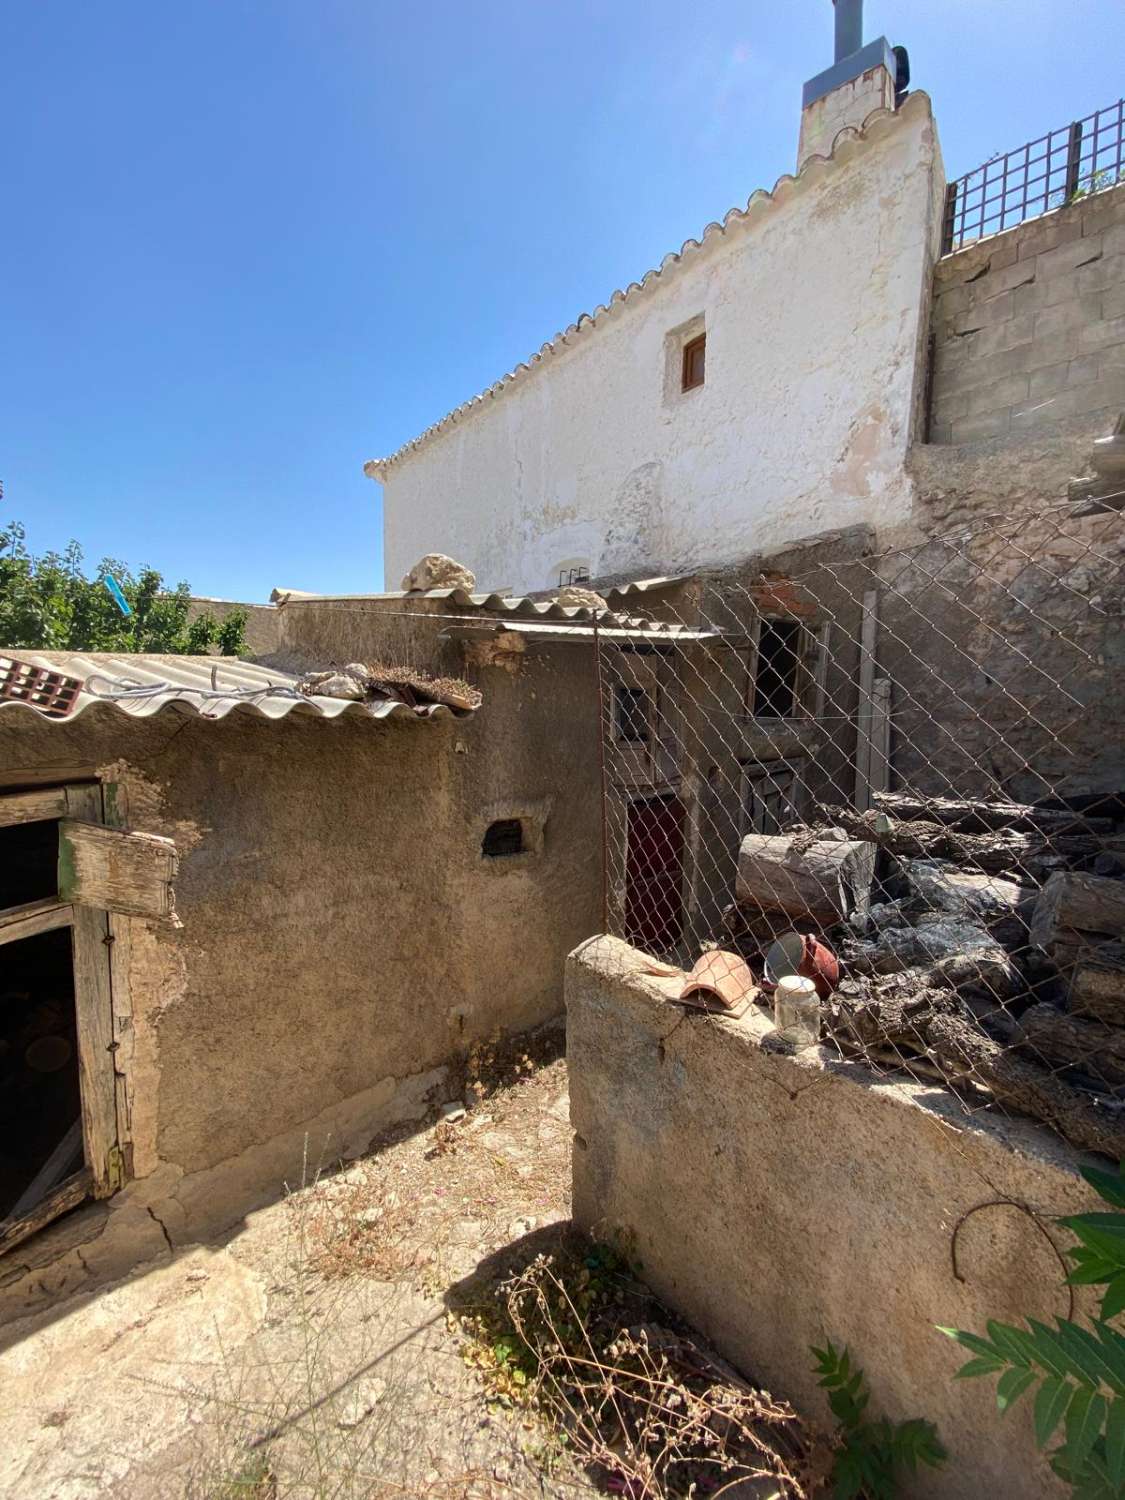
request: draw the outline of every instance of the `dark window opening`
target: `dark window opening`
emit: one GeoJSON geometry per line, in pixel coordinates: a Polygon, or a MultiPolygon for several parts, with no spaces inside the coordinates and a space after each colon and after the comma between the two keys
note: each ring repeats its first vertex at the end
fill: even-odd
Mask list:
{"type": "Polygon", "coordinates": [[[83,1164],[77,1033],[70,929],[63,928],[3,945],[3,974],[0,980],[0,1220],[26,1215],[83,1164]]]}
{"type": "Polygon", "coordinates": [[[706,344],[706,334],[702,334],[686,343],[683,348],[682,365],[682,389],[686,391],[703,385],[705,380],[706,344]]]}
{"type": "Polygon", "coordinates": [[[58,825],[56,821],[45,820],[0,827],[0,909],[55,897],[58,889],[58,825]]]}
{"type": "Polygon", "coordinates": [[[763,619],[761,623],[757,653],[757,666],[753,690],[751,712],[756,717],[793,718],[797,708],[797,682],[802,626],[796,621],[763,619]]]}
{"type": "Polygon", "coordinates": [[[616,738],[620,741],[635,743],[644,743],[649,739],[648,693],[643,689],[618,686],[615,693],[616,738]]]}
{"type": "Polygon", "coordinates": [[[517,855],[524,851],[522,822],[519,818],[499,820],[492,823],[487,830],[482,841],[482,855],[486,857],[504,857],[517,855]]]}

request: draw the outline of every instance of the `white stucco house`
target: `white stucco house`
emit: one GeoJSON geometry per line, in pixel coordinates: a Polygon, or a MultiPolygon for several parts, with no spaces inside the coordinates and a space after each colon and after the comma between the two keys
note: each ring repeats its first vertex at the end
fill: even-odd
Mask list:
{"type": "Polygon", "coordinates": [[[884,38],[861,48],[858,30],[841,40],[837,8],[837,64],[806,85],[796,175],[785,175],[663,260],[662,264],[551,339],[534,355],[389,456],[366,463],[365,472],[384,486],[386,580],[392,588],[422,553],[442,551],[471,566],[481,585],[538,591],[575,577],[681,571],[854,522],[893,524],[908,515],[911,487],[904,463],[921,403],[931,269],[938,250],[944,179],[929,98],[923,92],[896,97],[895,56],[884,38]]]}

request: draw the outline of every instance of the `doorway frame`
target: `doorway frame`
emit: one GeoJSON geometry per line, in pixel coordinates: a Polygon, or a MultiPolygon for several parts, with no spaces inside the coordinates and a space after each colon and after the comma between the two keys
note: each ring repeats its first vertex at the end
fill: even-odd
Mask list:
{"type": "MultiPolygon", "coordinates": [[[[0,1223],[0,1256],[87,1198],[107,1198],[122,1185],[122,1161],[118,1133],[110,947],[113,941],[108,910],[61,901],[57,896],[0,911],[0,945],[64,927],[70,928],[84,1164],[23,1215],[0,1223]]],[[[62,781],[59,785],[0,789],[0,827],[69,818],[88,823],[106,823],[101,782],[62,781]]]]}

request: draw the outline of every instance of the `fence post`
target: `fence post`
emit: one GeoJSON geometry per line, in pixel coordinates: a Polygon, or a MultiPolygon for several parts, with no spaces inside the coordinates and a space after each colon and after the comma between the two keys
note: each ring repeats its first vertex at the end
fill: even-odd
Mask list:
{"type": "Polygon", "coordinates": [[[1076,121],[1071,124],[1069,131],[1064,202],[1070,202],[1078,191],[1080,174],[1080,164],[1083,133],[1082,122],[1076,121]]]}
{"type": "Polygon", "coordinates": [[[945,197],[941,249],[942,256],[949,253],[953,250],[955,217],[958,192],[958,181],[953,181],[947,185],[945,197]]]}

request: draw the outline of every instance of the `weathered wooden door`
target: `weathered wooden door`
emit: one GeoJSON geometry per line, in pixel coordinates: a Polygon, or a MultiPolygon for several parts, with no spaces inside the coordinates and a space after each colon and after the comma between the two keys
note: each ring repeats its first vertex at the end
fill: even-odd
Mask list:
{"type": "Polygon", "coordinates": [[[626,936],[630,942],[649,951],[661,951],[674,947],[681,937],[683,926],[683,900],[684,808],[679,796],[671,794],[635,800],[629,804],[626,870],[626,936]]]}

